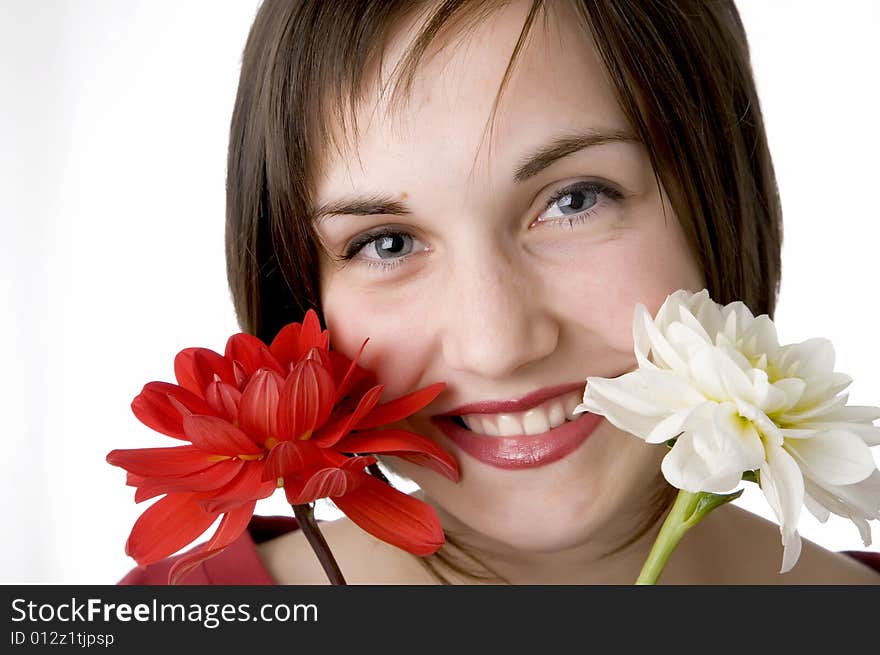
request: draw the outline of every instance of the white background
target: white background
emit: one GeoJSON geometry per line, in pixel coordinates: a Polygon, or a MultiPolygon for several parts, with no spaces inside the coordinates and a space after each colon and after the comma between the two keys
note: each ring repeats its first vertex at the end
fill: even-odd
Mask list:
{"type": "MultiPolygon", "coordinates": [[[[195,344],[221,350],[228,335],[238,330],[225,280],[223,245],[225,163],[228,130],[243,47],[258,2],[61,0],[0,0],[0,345],[3,357],[0,372],[0,507],[5,536],[0,545],[0,583],[113,583],[134,564],[124,554],[124,541],[141,508],[133,503],[121,470],[106,465],[104,455],[113,448],[169,444],[134,419],[128,405],[147,380],[173,380],[172,357],[181,348],[195,344]]],[[[783,342],[828,336],[838,349],[838,370],[852,375],[851,403],[880,405],[876,317],[880,211],[877,199],[880,147],[878,68],[880,61],[880,3],[854,0],[839,3],[832,12],[824,1],[741,0],[739,4],[748,33],[786,217],[782,290],[776,319],[783,342]]],[[[825,527],[806,516],[801,533],[831,549],[861,548],[854,525],[835,518],[825,527]]],[[[748,491],[741,504],[768,517],[759,495],[748,491]]],[[[280,495],[258,513],[289,513],[280,495]]]]}

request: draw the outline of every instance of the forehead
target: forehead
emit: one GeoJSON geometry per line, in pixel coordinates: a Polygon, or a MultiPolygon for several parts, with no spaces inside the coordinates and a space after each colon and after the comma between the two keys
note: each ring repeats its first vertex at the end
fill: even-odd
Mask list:
{"type": "Polygon", "coordinates": [[[499,88],[530,7],[530,1],[514,1],[483,16],[462,31],[454,25],[437,37],[418,66],[409,94],[394,105],[391,92],[403,54],[423,26],[424,14],[410,17],[393,32],[384,52],[381,70],[369,76],[357,110],[358,133],[348,132],[339,151],[329,149],[317,177],[316,198],[320,203],[332,199],[341,190],[394,193],[414,190],[430,171],[432,184],[451,184],[468,179],[478,189],[492,184],[495,175],[508,175],[515,162],[553,137],[582,133],[589,130],[626,131],[627,123],[586,27],[569,2],[554,2],[537,16],[507,82],[490,127],[489,121],[499,88]]]}

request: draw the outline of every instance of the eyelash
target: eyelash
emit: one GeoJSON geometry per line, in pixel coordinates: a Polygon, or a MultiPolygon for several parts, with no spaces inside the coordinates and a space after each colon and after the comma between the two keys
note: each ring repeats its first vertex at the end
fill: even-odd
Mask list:
{"type": "MultiPolygon", "coordinates": [[[[567,195],[578,192],[594,193],[598,196],[603,195],[615,203],[623,198],[623,194],[619,191],[600,182],[593,181],[589,182],[578,182],[567,186],[557,191],[546,203],[545,211],[567,195]]],[[[338,260],[345,262],[355,259],[359,252],[374,242],[384,237],[395,236],[412,236],[407,232],[394,226],[384,226],[358,236],[348,245],[345,252],[338,260]]],[[[572,230],[575,224],[583,223],[591,219],[602,204],[598,203],[592,207],[577,214],[550,219],[541,222],[561,227],[567,227],[572,230]]],[[[411,255],[407,255],[387,262],[372,260],[362,260],[370,268],[377,268],[384,272],[389,272],[401,266],[411,255]]]]}

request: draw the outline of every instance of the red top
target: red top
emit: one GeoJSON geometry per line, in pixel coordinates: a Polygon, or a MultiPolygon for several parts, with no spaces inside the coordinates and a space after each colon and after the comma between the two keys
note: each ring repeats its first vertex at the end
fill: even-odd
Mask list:
{"type": "MultiPolygon", "coordinates": [[[[266,569],[256,549],[257,544],[298,529],[296,518],[284,516],[259,516],[255,515],[242,535],[219,554],[202,562],[186,575],[180,584],[187,585],[273,585],[277,584],[266,569]]],[[[166,585],[170,568],[179,556],[178,555],[147,566],[131,570],[118,584],[123,585],[166,585]]],[[[880,552],[860,551],[843,551],[850,556],[880,573],[880,552]]]]}

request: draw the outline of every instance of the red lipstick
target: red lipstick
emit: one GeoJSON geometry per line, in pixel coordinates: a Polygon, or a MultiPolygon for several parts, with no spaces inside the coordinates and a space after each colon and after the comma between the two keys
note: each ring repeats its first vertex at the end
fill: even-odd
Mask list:
{"type": "Polygon", "coordinates": [[[567,422],[546,432],[534,435],[519,435],[500,437],[478,434],[460,426],[453,419],[443,416],[432,417],[431,421],[451,440],[462,450],[479,461],[498,468],[507,469],[517,469],[532,468],[549,464],[563,458],[574,450],[586,440],[602,420],[603,416],[587,412],[575,420],[567,422]]]}
{"type": "Polygon", "coordinates": [[[579,382],[540,389],[517,400],[501,401],[484,401],[462,405],[442,414],[432,417],[431,421],[454,443],[463,451],[478,460],[491,466],[504,469],[517,469],[532,468],[552,463],[568,455],[586,440],[602,420],[602,415],[585,413],[543,433],[500,436],[481,434],[468,429],[452,417],[470,414],[487,414],[523,412],[538,406],[545,402],[584,388],[585,383],[579,382]]]}

